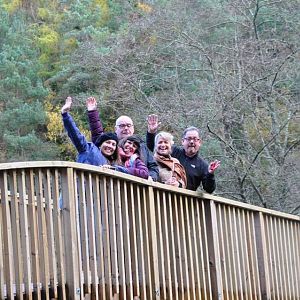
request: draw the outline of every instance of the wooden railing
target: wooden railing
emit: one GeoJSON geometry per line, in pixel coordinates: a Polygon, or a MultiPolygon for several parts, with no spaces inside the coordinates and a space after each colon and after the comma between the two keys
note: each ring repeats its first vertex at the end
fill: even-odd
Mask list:
{"type": "Polygon", "coordinates": [[[27,162],[0,165],[0,241],[0,299],[194,299],[300,299],[300,217],[294,216],[249,205],[214,196],[175,188],[92,166],[65,162],[27,162]]]}

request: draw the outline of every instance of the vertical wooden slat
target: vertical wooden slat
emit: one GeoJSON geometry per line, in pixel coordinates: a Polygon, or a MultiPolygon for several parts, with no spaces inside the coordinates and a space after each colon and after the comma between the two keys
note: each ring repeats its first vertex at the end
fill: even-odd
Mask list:
{"type": "Polygon", "coordinates": [[[176,256],[176,260],[174,264],[176,264],[177,273],[178,287],[179,291],[178,292],[178,297],[180,298],[184,297],[184,280],[183,269],[182,248],[181,242],[180,225],[180,216],[179,209],[178,209],[180,198],[179,200],[179,195],[174,195],[173,210],[173,217],[175,241],[176,256]]]}
{"type": "Polygon", "coordinates": [[[168,192],[167,203],[167,209],[166,211],[169,216],[169,223],[170,225],[168,234],[170,238],[170,250],[171,268],[172,280],[171,284],[172,292],[172,298],[176,300],[178,299],[178,288],[177,267],[176,252],[175,243],[176,245],[175,238],[175,228],[173,212],[174,201],[172,199],[172,194],[168,192]]]}
{"type": "Polygon", "coordinates": [[[52,183],[53,195],[54,224],[55,246],[55,251],[57,254],[57,264],[58,268],[57,281],[58,282],[54,284],[59,284],[60,288],[60,293],[59,298],[66,300],[66,289],[65,285],[66,281],[65,276],[66,278],[65,269],[65,256],[63,251],[64,247],[63,241],[64,241],[63,235],[64,233],[62,229],[62,216],[61,211],[63,203],[59,203],[63,200],[59,191],[60,184],[59,183],[59,173],[57,169],[54,169],[53,174],[53,179],[52,183]]]}
{"type": "Polygon", "coordinates": [[[41,272],[41,278],[43,294],[43,299],[50,299],[48,284],[49,284],[49,267],[48,246],[48,242],[46,225],[45,212],[44,208],[45,204],[43,194],[43,172],[39,169],[38,171],[36,191],[37,197],[37,211],[38,223],[39,241],[39,245],[41,272]]]}
{"type": "Polygon", "coordinates": [[[93,187],[93,194],[95,210],[95,233],[96,237],[97,259],[97,267],[99,279],[99,296],[102,300],[106,299],[105,284],[105,277],[104,262],[103,241],[102,224],[101,203],[100,184],[100,180],[101,180],[98,175],[94,177],[93,187]]]}
{"type": "Polygon", "coordinates": [[[300,254],[299,256],[300,250],[300,223],[296,223],[295,221],[295,224],[293,224],[291,232],[291,237],[293,242],[292,246],[293,250],[293,258],[294,256],[293,264],[295,272],[295,282],[293,286],[295,287],[295,299],[297,299],[297,296],[300,300],[300,276],[299,272],[300,268],[300,254]]]}
{"type": "Polygon", "coordinates": [[[115,201],[116,222],[117,244],[118,263],[119,273],[119,293],[120,299],[127,299],[126,290],[126,272],[125,268],[124,245],[123,233],[124,234],[122,219],[122,204],[121,185],[120,180],[118,180],[114,181],[115,201]]]}
{"type": "Polygon", "coordinates": [[[206,234],[203,233],[204,228],[202,225],[204,222],[203,217],[201,213],[202,209],[201,207],[203,202],[203,200],[199,199],[198,198],[195,204],[196,204],[196,230],[198,231],[199,237],[197,248],[197,249],[200,254],[199,268],[201,284],[200,283],[201,295],[200,299],[207,299],[211,298],[209,297],[211,292],[209,287],[208,287],[206,275],[206,270],[208,269],[205,263],[204,253],[204,249],[206,244],[207,238],[206,234]]]}
{"type": "Polygon", "coordinates": [[[289,231],[289,223],[288,221],[283,219],[283,234],[284,240],[283,238],[284,247],[284,251],[286,254],[286,263],[285,267],[287,276],[287,295],[290,300],[292,297],[292,292],[293,286],[292,288],[291,283],[293,280],[293,275],[291,261],[291,254],[290,250],[291,246],[291,242],[289,239],[288,233],[289,231]]]}
{"type": "Polygon", "coordinates": [[[80,279],[79,260],[82,258],[79,258],[78,251],[77,235],[79,234],[76,230],[76,202],[79,200],[73,196],[75,195],[74,189],[75,183],[74,185],[73,169],[69,168],[63,170],[61,174],[62,178],[62,187],[63,209],[64,232],[65,244],[64,242],[66,257],[66,282],[68,289],[68,299],[73,300],[80,299],[80,295],[81,291],[80,286],[80,279]]]}
{"type": "Polygon", "coordinates": [[[264,219],[263,213],[259,212],[255,214],[255,223],[256,243],[258,259],[258,264],[260,280],[260,284],[262,296],[262,299],[270,299],[271,295],[270,294],[270,287],[269,270],[267,260],[268,262],[266,244],[266,240],[265,233],[266,233],[264,219]]]}
{"type": "Polygon", "coordinates": [[[141,196],[142,192],[139,185],[136,188],[136,209],[135,207],[136,212],[137,238],[137,248],[138,252],[139,270],[139,275],[141,288],[140,289],[140,294],[142,299],[147,299],[146,284],[145,266],[144,239],[143,222],[142,215],[141,196]]]}
{"type": "Polygon", "coordinates": [[[23,285],[24,287],[23,278],[23,254],[21,250],[21,238],[20,221],[19,204],[19,200],[17,188],[17,174],[16,170],[13,170],[10,175],[11,180],[10,184],[11,198],[11,203],[12,225],[13,251],[14,255],[15,275],[16,283],[15,281],[16,287],[16,294],[19,299],[23,299],[23,285]]]}
{"type": "Polygon", "coordinates": [[[192,199],[185,197],[184,205],[185,221],[186,226],[185,227],[186,231],[187,245],[187,261],[189,273],[189,281],[190,285],[189,286],[191,295],[191,299],[195,299],[196,298],[195,289],[195,281],[194,260],[192,248],[191,234],[191,230],[190,219],[191,218],[190,213],[189,206],[189,202],[193,201],[193,197],[192,199]]]}
{"type": "Polygon", "coordinates": [[[169,299],[173,299],[172,288],[171,264],[170,257],[170,238],[168,220],[169,222],[169,215],[167,212],[166,193],[164,190],[162,193],[162,203],[161,201],[162,207],[162,231],[163,251],[162,255],[164,256],[165,266],[165,274],[167,298],[169,299]]]}
{"type": "Polygon", "coordinates": [[[40,269],[39,256],[40,256],[39,252],[38,241],[37,206],[36,198],[35,193],[34,174],[34,170],[29,170],[28,173],[26,171],[26,185],[28,193],[29,217],[29,222],[31,245],[31,252],[32,274],[33,285],[32,287],[35,291],[37,299],[41,299],[41,290],[40,269]]]}
{"type": "Polygon", "coordinates": [[[14,295],[15,274],[14,273],[15,268],[14,264],[13,249],[12,230],[10,209],[8,191],[8,176],[6,170],[1,173],[0,179],[1,201],[1,205],[3,225],[4,255],[4,270],[6,285],[6,291],[8,298],[13,299],[14,295]]]}
{"type": "Polygon", "coordinates": [[[229,299],[228,293],[229,291],[228,281],[227,272],[227,256],[225,252],[226,234],[224,222],[225,217],[224,214],[224,210],[221,205],[216,205],[217,212],[219,223],[218,221],[219,229],[220,249],[220,257],[222,274],[223,290],[223,294],[225,299],[229,299]]]}
{"type": "MultiPolygon", "coordinates": [[[[5,273],[4,258],[4,239],[2,233],[4,229],[4,225],[2,219],[2,205],[4,200],[2,200],[4,197],[5,196],[1,196],[0,201],[0,242],[1,240],[0,247],[0,297],[1,299],[5,299],[7,295],[6,288],[6,282],[4,277],[5,273]]],[[[4,193],[4,191],[1,186],[2,194],[3,195],[4,193]]],[[[2,173],[0,173],[0,178],[2,175],[2,173]]],[[[1,178],[0,181],[1,183],[1,178]]]]}
{"type": "Polygon", "coordinates": [[[188,260],[187,253],[186,238],[185,221],[184,210],[183,197],[181,194],[179,197],[180,201],[179,212],[179,218],[180,236],[182,248],[182,256],[183,274],[185,291],[185,295],[186,299],[190,299],[190,283],[189,279],[188,260]]]}
{"type": "Polygon", "coordinates": [[[114,192],[114,183],[112,178],[110,178],[108,184],[108,206],[109,220],[109,224],[110,232],[109,230],[110,240],[110,246],[111,264],[112,276],[113,294],[115,294],[119,295],[119,280],[118,276],[119,272],[118,266],[117,245],[116,219],[114,192]]]}
{"type": "Polygon", "coordinates": [[[57,283],[57,258],[55,249],[54,232],[54,224],[53,211],[54,207],[53,198],[51,192],[53,180],[52,182],[51,177],[51,173],[49,169],[46,169],[45,176],[45,182],[44,186],[45,192],[44,191],[45,197],[45,204],[46,222],[48,242],[49,268],[49,282],[51,287],[51,291],[50,298],[58,298],[57,283]]]}
{"type": "Polygon", "coordinates": [[[278,274],[277,279],[278,279],[276,283],[277,289],[277,297],[281,298],[282,296],[283,298],[283,291],[282,286],[283,288],[282,279],[282,273],[280,259],[280,245],[279,236],[278,219],[276,218],[272,218],[273,220],[273,228],[275,241],[275,245],[274,249],[276,261],[276,273],[278,274]]]}
{"type": "Polygon", "coordinates": [[[164,199],[161,199],[159,192],[159,190],[156,190],[156,208],[155,206],[156,211],[157,227],[156,226],[158,239],[157,241],[158,249],[159,269],[160,269],[159,274],[160,283],[161,295],[162,299],[166,299],[167,297],[166,282],[166,278],[164,248],[165,244],[163,233],[163,227],[162,220],[163,222],[162,212],[162,208],[164,199]]]}
{"type": "Polygon", "coordinates": [[[86,180],[87,180],[86,185],[85,183],[86,188],[86,192],[87,214],[87,219],[88,223],[87,225],[88,229],[89,245],[89,259],[90,263],[89,263],[91,270],[91,282],[93,299],[99,300],[98,291],[98,281],[97,262],[96,245],[95,238],[96,240],[95,233],[95,225],[94,206],[93,195],[92,191],[94,187],[93,186],[93,182],[92,175],[93,174],[89,173],[86,180]]]}
{"type": "Polygon", "coordinates": [[[18,178],[18,188],[19,192],[20,210],[21,235],[22,236],[21,243],[24,260],[23,264],[24,266],[24,281],[25,287],[26,299],[30,300],[33,298],[32,289],[32,278],[31,273],[32,271],[30,257],[30,244],[29,225],[28,216],[29,206],[27,197],[26,192],[26,181],[25,174],[24,170],[21,170],[21,174],[18,178]]]}
{"type": "Polygon", "coordinates": [[[205,203],[205,208],[207,227],[206,229],[208,233],[208,249],[210,257],[211,282],[212,288],[212,295],[213,299],[223,299],[223,289],[222,285],[221,266],[220,262],[219,243],[217,224],[217,220],[216,207],[214,200],[210,200],[205,203]]]}
{"type": "Polygon", "coordinates": [[[102,218],[102,233],[103,237],[104,255],[105,277],[106,293],[107,293],[106,297],[110,299],[113,297],[112,286],[112,272],[111,267],[110,246],[109,224],[109,221],[108,202],[107,187],[107,181],[105,177],[104,177],[102,182],[101,180],[101,196],[102,218]]]}
{"type": "Polygon", "coordinates": [[[233,229],[235,238],[234,239],[234,249],[235,249],[234,253],[236,264],[237,284],[237,289],[236,294],[237,292],[237,297],[242,300],[244,299],[243,295],[243,291],[242,278],[241,279],[242,273],[241,267],[240,252],[240,246],[239,241],[240,237],[238,233],[237,226],[237,221],[238,223],[237,216],[237,210],[234,206],[232,209],[233,213],[233,229]]]}
{"type": "Polygon", "coordinates": [[[79,201],[80,223],[80,241],[82,258],[82,262],[84,281],[84,294],[91,294],[91,276],[89,256],[89,247],[88,224],[87,210],[86,189],[86,180],[84,172],[80,172],[78,175],[78,193],[79,201]]]}
{"type": "Polygon", "coordinates": [[[288,299],[287,292],[287,283],[288,277],[287,277],[285,265],[286,265],[286,253],[284,250],[284,240],[283,231],[282,220],[280,217],[278,220],[279,238],[279,253],[281,269],[282,277],[282,283],[283,297],[284,299],[288,299]]]}
{"type": "Polygon", "coordinates": [[[211,299],[213,298],[212,291],[212,279],[210,266],[209,247],[209,239],[211,239],[211,235],[209,235],[209,233],[207,229],[207,223],[208,221],[206,216],[210,216],[206,214],[206,208],[207,206],[206,201],[202,200],[201,203],[202,220],[203,220],[202,226],[203,230],[202,230],[204,238],[204,248],[203,246],[204,254],[204,264],[206,267],[204,274],[207,278],[207,284],[208,282],[207,289],[207,299],[211,299]]]}
{"type": "Polygon", "coordinates": [[[157,241],[156,225],[155,210],[155,201],[153,187],[149,185],[148,189],[149,209],[150,224],[151,238],[151,240],[150,245],[152,262],[153,282],[154,280],[153,293],[156,300],[162,299],[160,297],[160,288],[159,275],[158,277],[159,271],[158,262],[157,241]]]}
{"type": "Polygon", "coordinates": [[[147,293],[147,298],[145,298],[150,300],[153,299],[153,295],[152,291],[153,281],[154,275],[152,271],[151,255],[150,246],[150,242],[151,232],[148,223],[149,216],[149,212],[148,208],[149,202],[147,196],[146,190],[147,186],[144,186],[142,190],[142,198],[143,200],[141,204],[142,204],[142,211],[143,227],[143,231],[145,235],[144,243],[144,247],[143,250],[145,254],[145,270],[147,293]]]}

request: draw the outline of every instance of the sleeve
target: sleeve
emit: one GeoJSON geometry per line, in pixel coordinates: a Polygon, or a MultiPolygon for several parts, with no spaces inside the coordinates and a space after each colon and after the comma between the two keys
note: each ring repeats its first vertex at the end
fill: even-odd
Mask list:
{"type": "Polygon", "coordinates": [[[204,175],[202,181],[202,185],[204,190],[208,193],[213,193],[216,187],[215,177],[214,174],[209,173],[208,170],[208,165],[209,164],[205,163],[204,168],[204,175]]]}
{"type": "Polygon", "coordinates": [[[147,179],[149,175],[149,173],[148,169],[144,163],[140,158],[136,158],[134,165],[134,166],[126,168],[128,169],[128,173],[132,175],[137,176],[142,178],[147,179]]]}
{"type": "Polygon", "coordinates": [[[148,149],[153,152],[154,150],[155,142],[155,138],[156,134],[155,133],[151,133],[147,132],[146,137],[146,144],[148,149]]]}
{"type": "Polygon", "coordinates": [[[98,137],[104,132],[102,123],[100,119],[98,110],[92,110],[94,111],[89,111],[87,112],[89,121],[89,125],[91,133],[92,142],[95,143],[98,137]]]}
{"type": "Polygon", "coordinates": [[[157,181],[159,177],[159,173],[158,166],[153,156],[150,151],[146,146],[145,144],[141,144],[143,145],[142,152],[143,157],[142,157],[147,167],[149,172],[149,176],[151,176],[153,180],[153,181],[157,181]]]}
{"type": "Polygon", "coordinates": [[[82,134],[81,133],[77,127],[73,119],[68,113],[63,113],[62,116],[64,127],[68,134],[73,144],[79,153],[86,151],[87,145],[87,141],[84,135],[82,134]]]}

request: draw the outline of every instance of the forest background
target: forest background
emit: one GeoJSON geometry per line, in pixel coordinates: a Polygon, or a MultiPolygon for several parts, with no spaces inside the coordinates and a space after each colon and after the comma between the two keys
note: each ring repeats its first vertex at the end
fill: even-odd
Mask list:
{"type": "Polygon", "coordinates": [[[74,100],[72,114],[80,128],[85,134],[89,135],[85,107],[85,101],[88,96],[95,96],[98,100],[102,120],[107,130],[113,130],[114,120],[123,113],[131,116],[135,123],[135,131],[143,137],[146,131],[146,116],[151,113],[158,114],[162,123],[161,129],[172,132],[179,144],[182,130],[191,125],[200,127],[204,142],[199,153],[207,160],[219,159],[222,163],[217,173],[217,195],[273,209],[300,214],[299,192],[300,186],[299,135],[300,58],[299,54],[300,0],[180,0],[137,1],[131,0],[84,0],[80,1],[20,0],[0,0],[0,162],[36,160],[75,160],[75,151],[63,129],[60,110],[66,96],[71,95],[74,100]]]}

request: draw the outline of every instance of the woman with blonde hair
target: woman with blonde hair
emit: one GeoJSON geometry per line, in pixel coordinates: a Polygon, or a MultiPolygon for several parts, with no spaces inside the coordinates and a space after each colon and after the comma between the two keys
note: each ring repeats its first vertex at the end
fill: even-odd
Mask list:
{"type": "Polygon", "coordinates": [[[160,132],[156,135],[155,140],[154,157],[158,165],[159,169],[159,181],[163,183],[168,184],[173,186],[185,188],[187,183],[186,175],[184,167],[180,163],[177,159],[171,156],[172,148],[173,143],[174,145],[173,137],[170,133],[166,132],[160,132]]]}

